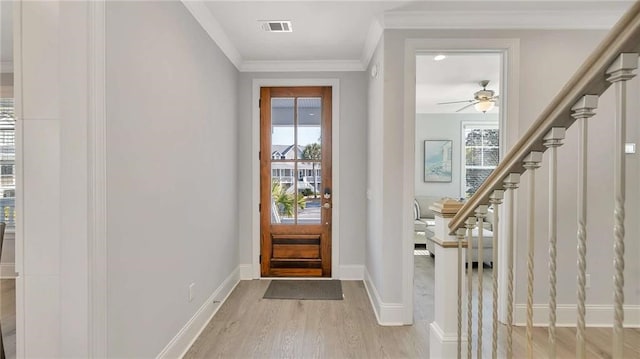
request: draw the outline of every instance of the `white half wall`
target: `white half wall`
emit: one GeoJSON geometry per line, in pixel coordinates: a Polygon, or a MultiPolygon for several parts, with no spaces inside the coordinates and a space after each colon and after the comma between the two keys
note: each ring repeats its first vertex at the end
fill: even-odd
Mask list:
{"type": "Polygon", "coordinates": [[[233,272],[234,281],[239,277],[238,266],[238,179],[237,70],[180,2],[108,2],[106,18],[107,135],[108,357],[155,357],[175,337],[216,292],[225,297],[226,290],[216,291],[233,272]],[[194,284],[193,300],[189,300],[189,287],[194,284]]]}

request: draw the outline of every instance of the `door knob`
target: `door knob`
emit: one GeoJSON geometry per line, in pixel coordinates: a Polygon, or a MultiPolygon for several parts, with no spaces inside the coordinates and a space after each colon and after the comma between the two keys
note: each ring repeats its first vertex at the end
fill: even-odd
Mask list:
{"type": "Polygon", "coordinates": [[[328,209],[330,209],[331,208],[330,203],[327,202],[323,204],[323,208],[328,209]]]}

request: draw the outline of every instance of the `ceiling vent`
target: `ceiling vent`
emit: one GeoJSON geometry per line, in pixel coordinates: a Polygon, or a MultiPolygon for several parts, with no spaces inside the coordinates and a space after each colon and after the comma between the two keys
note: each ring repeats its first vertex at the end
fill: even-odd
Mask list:
{"type": "Polygon", "coordinates": [[[262,21],[262,25],[261,26],[264,31],[271,32],[292,32],[292,28],[291,21],[262,21]]]}

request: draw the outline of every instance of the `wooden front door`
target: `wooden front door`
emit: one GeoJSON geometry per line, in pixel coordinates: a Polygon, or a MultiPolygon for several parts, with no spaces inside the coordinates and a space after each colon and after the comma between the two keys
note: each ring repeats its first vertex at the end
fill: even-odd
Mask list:
{"type": "Polygon", "coordinates": [[[261,198],[260,202],[261,224],[261,276],[308,277],[331,277],[331,214],[332,200],[331,167],[331,87],[272,87],[261,89],[261,151],[260,156],[261,198]]]}

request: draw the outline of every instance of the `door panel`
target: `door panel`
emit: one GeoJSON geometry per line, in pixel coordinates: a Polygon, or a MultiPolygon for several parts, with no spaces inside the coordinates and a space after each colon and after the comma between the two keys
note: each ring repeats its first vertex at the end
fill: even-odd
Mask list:
{"type": "Polygon", "coordinates": [[[331,87],[278,87],[274,88],[261,88],[261,179],[261,276],[331,276],[331,87]]]}

